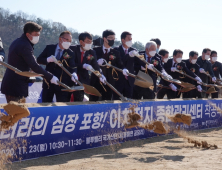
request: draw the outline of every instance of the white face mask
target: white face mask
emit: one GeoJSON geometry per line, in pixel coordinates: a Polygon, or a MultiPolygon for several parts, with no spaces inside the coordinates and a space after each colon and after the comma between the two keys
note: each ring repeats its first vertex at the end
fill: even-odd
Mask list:
{"type": "Polygon", "coordinates": [[[208,60],[210,57],[210,55],[205,55],[205,60],[208,60]]]}
{"type": "Polygon", "coordinates": [[[128,41],[125,43],[128,48],[132,47],[133,44],[132,41],[128,41]]]}
{"type": "Polygon", "coordinates": [[[167,63],[168,59],[169,58],[164,58],[163,61],[165,63],[167,63]]]}
{"type": "Polygon", "coordinates": [[[62,45],[64,49],[68,49],[70,47],[71,43],[69,42],[62,42],[62,45]]]}
{"type": "Polygon", "coordinates": [[[153,56],[151,57],[155,56],[156,52],[157,51],[151,51],[149,52],[150,56],[153,56]]]}
{"type": "Polygon", "coordinates": [[[90,44],[85,43],[85,46],[82,48],[86,51],[87,51],[91,49],[92,45],[92,43],[90,44]]]}
{"type": "Polygon", "coordinates": [[[181,63],[182,59],[183,58],[176,58],[176,61],[177,63],[181,63]]]}
{"type": "Polygon", "coordinates": [[[32,44],[37,44],[39,41],[39,36],[32,36],[32,40],[30,40],[32,44]]]}
{"type": "Polygon", "coordinates": [[[195,64],[197,60],[198,59],[192,59],[191,62],[193,64],[195,64]]]}
{"type": "Polygon", "coordinates": [[[217,57],[212,57],[212,61],[215,62],[217,61],[217,57]]]}

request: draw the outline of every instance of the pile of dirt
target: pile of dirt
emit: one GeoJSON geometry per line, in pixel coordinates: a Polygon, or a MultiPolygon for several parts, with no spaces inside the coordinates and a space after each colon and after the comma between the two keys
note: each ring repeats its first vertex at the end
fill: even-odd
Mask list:
{"type": "Polygon", "coordinates": [[[183,123],[189,126],[191,125],[192,119],[190,114],[181,114],[179,113],[175,115],[166,115],[172,122],[177,123],[183,123]]]}
{"type": "Polygon", "coordinates": [[[174,130],[175,133],[179,136],[188,141],[188,143],[193,143],[194,145],[194,147],[201,147],[207,149],[211,149],[209,148],[213,149],[217,149],[218,147],[218,146],[214,144],[215,145],[208,144],[208,142],[206,141],[199,141],[187,136],[187,135],[186,133],[182,131],[174,130]]]}
{"type": "Polygon", "coordinates": [[[165,134],[169,133],[169,128],[166,124],[162,124],[164,123],[160,121],[153,121],[151,122],[144,125],[142,125],[138,126],[147,130],[152,130],[156,133],[161,134],[165,134]]]}
{"type": "Polygon", "coordinates": [[[0,126],[0,130],[7,129],[8,129],[21,119],[30,115],[30,113],[28,109],[25,105],[25,104],[20,103],[11,101],[11,102],[4,106],[3,107],[4,110],[6,111],[8,115],[6,115],[2,113],[1,114],[0,120],[1,122],[0,126]]]}
{"type": "Polygon", "coordinates": [[[129,123],[124,123],[124,126],[126,129],[135,127],[141,125],[137,122],[142,119],[141,115],[139,115],[139,114],[135,112],[135,108],[139,107],[136,105],[130,105],[130,108],[127,109],[131,111],[130,112],[127,116],[127,122],[129,123]]]}

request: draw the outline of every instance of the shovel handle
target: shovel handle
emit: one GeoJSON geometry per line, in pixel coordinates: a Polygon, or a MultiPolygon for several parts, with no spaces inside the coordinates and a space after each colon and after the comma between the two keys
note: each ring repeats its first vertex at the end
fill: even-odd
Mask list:
{"type": "MultiPolygon", "coordinates": [[[[58,62],[56,58],[54,57],[55,62],[58,66],[62,68],[62,70],[64,70],[71,78],[72,76],[72,75],[62,64],[58,62]]],[[[81,82],[79,80],[75,79],[75,81],[76,81],[78,85],[83,86],[81,82]]]]}
{"type": "Polygon", "coordinates": [[[189,78],[195,81],[198,81],[196,79],[189,75],[188,75],[185,73],[178,70],[175,71],[183,75],[184,75],[189,78]]]}
{"type": "MultiPolygon", "coordinates": [[[[106,85],[110,87],[115,93],[119,95],[121,99],[122,99],[126,98],[119,92],[109,83],[106,81],[105,80],[106,85]]],[[[90,69],[92,70],[88,70],[90,71],[96,75],[96,76],[100,78],[102,76],[99,72],[99,74],[96,74],[94,69],[90,69]]]]}
{"type": "MultiPolygon", "coordinates": [[[[115,69],[123,73],[123,70],[112,65],[108,64],[106,64],[106,65],[115,69]]],[[[128,76],[135,78],[136,78],[136,75],[130,73],[126,73],[128,74],[128,76]]]]}
{"type": "Polygon", "coordinates": [[[10,69],[16,72],[23,72],[18,69],[10,65],[9,64],[2,61],[0,61],[0,65],[1,64],[10,69]]]}
{"type": "Polygon", "coordinates": [[[70,87],[59,81],[57,81],[58,84],[67,89],[72,89],[70,87]]]}

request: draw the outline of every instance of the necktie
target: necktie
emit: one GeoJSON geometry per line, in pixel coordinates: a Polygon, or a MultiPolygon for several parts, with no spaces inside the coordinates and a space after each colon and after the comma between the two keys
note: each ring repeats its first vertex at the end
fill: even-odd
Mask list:
{"type": "Polygon", "coordinates": [[[176,67],[176,63],[174,63],[173,67],[176,67]]]}
{"type": "Polygon", "coordinates": [[[151,59],[151,57],[148,57],[148,63],[150,63],[151,59]]]}
{"type": "Polygon", "coordinates": [[[81,52],[81,64],[83,62],[84,54],[84,52],[81,52]]]}
{"type": "Polygon", "coordinates": [[[109,54],[108,53],[108,49],[105,49],[105,55],[109,54]]]}
{"type": "Polygon", "coordinates": [[[56,59],[59,60],[60,60],[60,57],[61,49],[58,49],[58,54],[57,52],[56,59]]]}
{"type": "Polygon", "coordinates": [[[128,50],[125,50],[125,56],[128,52],[128,50]]]}

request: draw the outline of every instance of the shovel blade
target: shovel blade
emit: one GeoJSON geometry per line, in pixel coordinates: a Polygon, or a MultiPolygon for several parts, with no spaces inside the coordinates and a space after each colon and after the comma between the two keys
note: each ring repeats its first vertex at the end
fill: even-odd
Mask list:
{"type": "Polygon", "coordinates": [[[73,92],[76,91],[84,90],[84,87],[82,86],[72,86],[72,87],[68,89],[69,88],[65,89],[61,89],[61,91],[73,92]]]}
{"type": "Polygon", "coordinates": [[[27,72],[25,71],[21,72],[17,72],[17,71],[14,73],[21,75],[21,76],[30,77],[37,77],[44,76],[42,74],[38,74],[33,72],[27,72]]]}
{"type": "Polygon", "coordinates": [[[216,91],[214,87],[210,87],[206,92],[207,94],[214,93],[219,92],[217,91],[216,91]]]}
{"type": "Polygon", "coordinates": [[[182,82],[182,80],[180,85],[185,88],[194,88],[196,86],[194,85],[186,82],[182,82]]]}
{"type": "Polygon", "coordinates": [[[135,79],[135,80],[134,84],[141,87],[148,88],[153,85],[153,79],[147,74],[141,71],[139,71],[135,79]]]}
{"type": "Polygon", "coordinates": [[[181,92],[187,92],[193,90],[195,88],[186,87],[188,88],[185,88],[181,89],[180,93],[181,92]]]}
{"type": "Polygon", "coordinates": [[[88,94],[93,95],[100,97],[102,96],[100,92],[95,88],[92,86],[85,84],[83,84],[84,88],[84,92],[88,94]]]}

